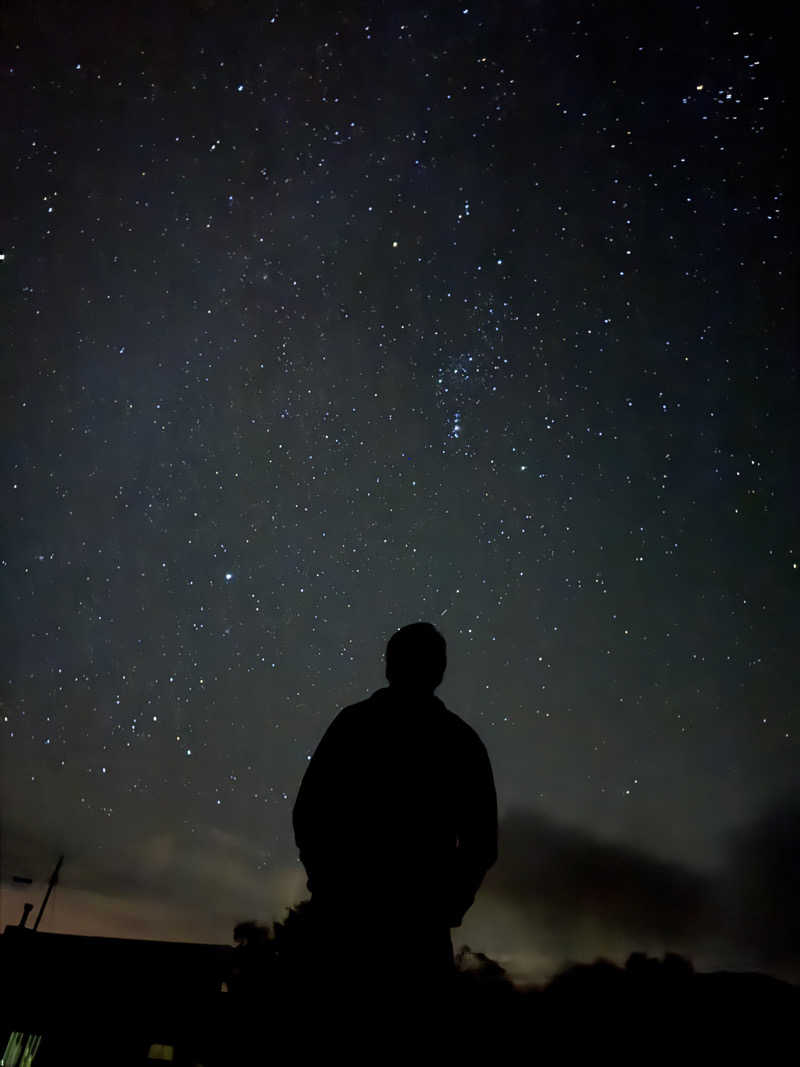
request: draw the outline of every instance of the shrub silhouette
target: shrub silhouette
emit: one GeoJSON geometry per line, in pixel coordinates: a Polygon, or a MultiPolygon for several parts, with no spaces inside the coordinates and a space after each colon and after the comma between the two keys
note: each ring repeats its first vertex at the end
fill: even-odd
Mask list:
{"type": "Polygon", "coordinates": [[[661,959],[634,951],[622,967],[606,959],[567,965],[541,988],[518,989],[498,962],[465,944],[454,954],[455,972],[450,995],[436,1001],[432,1006],[414,996],[420,974],[411,937],[386,946],[384,974],[369,976],[363,988],[339,998],[339,976],[348,976],[348,960],[328,968],[327,986],[315,985],[312,979],[315,926],[311,900],[288,907],[286,917],[270,926],[251,920],[237,924],[233,934],[237,944],[229,987],[232,1024],[226,1028],[226,1041],[233,1032],[245,1059],[287,1035],[296,1041],[298,1033],[322,1054],[332,1041],[350,1050],[354,1043],[372,1055],[389,1032],[393,1042],[406,1041],[413,1050],[428,1033],[452,1052],[458,1048],[468,1057],[485,1047],[487,1056],[496,1050],[497,1033],[521,1039],[535,1031],[542,1042],[610,1041],[614,1033],[633,1043],[658,1030],[668,1040],[688,1040],[695,1031],[719,1032],[730,1023],[735,1031],[758,1017],[770,1032],[778,1032],[799,1009],[797,987],[765,975],[718,972],[698,975],[689,959],[670,952],[661,959]],[[272,1020],[266,1033],[264,1020],[267,1012],[272,1020]]]}
{"type": "MultiPolygon", "coordinates": [[[[304,900],[287,909],[285,920],[266,924],[251,919],[236,924],[233,936],[237,946],[228,984],[231,993],[244,996],[287,993],[292,989],[296,995],[306,983],[314,952],[315,931],[313,906],[311,900],[304,900]]],[[[493,998],[513,995],[515,987],[502,966],[483,953],[474,951],[466,944],[454,954],[456,990],[468,996],[479,990],[493,998]]],[[[386,981],[387,986],[392,976],[391,954],[393,950],[414,957],[414,944],[403,943],[392,948],[387,946],[386,981]]]]}

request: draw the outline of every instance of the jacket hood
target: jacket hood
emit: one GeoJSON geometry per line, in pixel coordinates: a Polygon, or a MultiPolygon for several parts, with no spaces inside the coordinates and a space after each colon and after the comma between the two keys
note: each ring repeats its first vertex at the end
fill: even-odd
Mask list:
{"type": "Polygon", "coordinates": [[[442,700],[432,692],[417,694],[405,692],[396,689],[392,686],[386,686],[372,693],[369,701],[378,705],[401,706],[405,711],[422,710],[428,711],[441,710],[447,710],[442,700]]]}

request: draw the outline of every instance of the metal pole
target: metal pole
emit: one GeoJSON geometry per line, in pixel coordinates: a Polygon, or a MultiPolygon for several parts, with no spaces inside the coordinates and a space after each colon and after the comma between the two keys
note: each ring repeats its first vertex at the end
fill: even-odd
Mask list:
{"type": "Polygon", "coordinates": [[[58,874],[65,856],[61,855],[54,869],[49,881],[48,889],[41,906],[33,927],[34,933],[37,929],[40,921],[53,888],[58,883],[58,874]]]}

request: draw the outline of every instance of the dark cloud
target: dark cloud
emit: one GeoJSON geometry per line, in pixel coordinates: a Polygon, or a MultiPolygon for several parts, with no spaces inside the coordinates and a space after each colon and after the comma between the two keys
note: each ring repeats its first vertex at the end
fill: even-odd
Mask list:
{"type": "Polygon", "coordinates": [[[616,842],[602,840],[582,830],[558,824],[538,813],[510,812],[500,825],[500,860],[486,882],[486,890],[512,907],[525,921],[534,942],[552,959],[576,958],[582,941],[590,954],[622,955],[637,948],[681,952],[708,967],[759,969],[793,981],[800,979],[800,853],[800,796],[791,795],[729,838],[729,860],[716,875],[706,875],[616,842]]]}
{"type": "Polygon", "coordinates": [[[511,901],[539,929],[545,928],[547,939],[557,939],[568,930],[587,924],[636,939],[653,938],[684,943],[711,926],[713,886],[709,879],[674,863],[665,863],[625,845],[599,839],[582,830],[557,824],[538,813],[517,811],[509,813],[500,826],[500,859],[490,882],[493,891],[511,901]]]}
{"type": "Polygon", "coordinates": [[[752,823],[730,836],[730,864],[720,891],[720,902],[731,937],[747,948],[757,968],[800,981],[800,791],[789,794],[766,810],[752,823]]]}

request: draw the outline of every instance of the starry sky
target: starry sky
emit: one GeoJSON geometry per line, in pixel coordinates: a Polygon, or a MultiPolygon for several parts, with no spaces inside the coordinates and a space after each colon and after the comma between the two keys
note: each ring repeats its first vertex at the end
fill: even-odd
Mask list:
{"type": "Polygon", "coordinates": [[[620,959],[631,949],[684,951],[701,967],[759,968],[800,977],[791,849],[798,828],[797,583],[795,226],[784,18],[769,4],[526,3],[203,3],[84,6],[82,19],[56,5],[11,5],[3,14],[2,428],[2,923],[17,922],[26,898],[38,904],[58,854],[65,863],[42,930],[231,943],[235,921],[278,919],[307,893],[291,831],[291,809],[309,757],[336,712],[384,685],[385,642],[399,626],[424,618],[448,639],[448,671],[437,695],[481,734],[493,762],[500,818],[500,857],[455,939],[500,960],[519,981],[542,981],[567,960],[620,959]]]}

